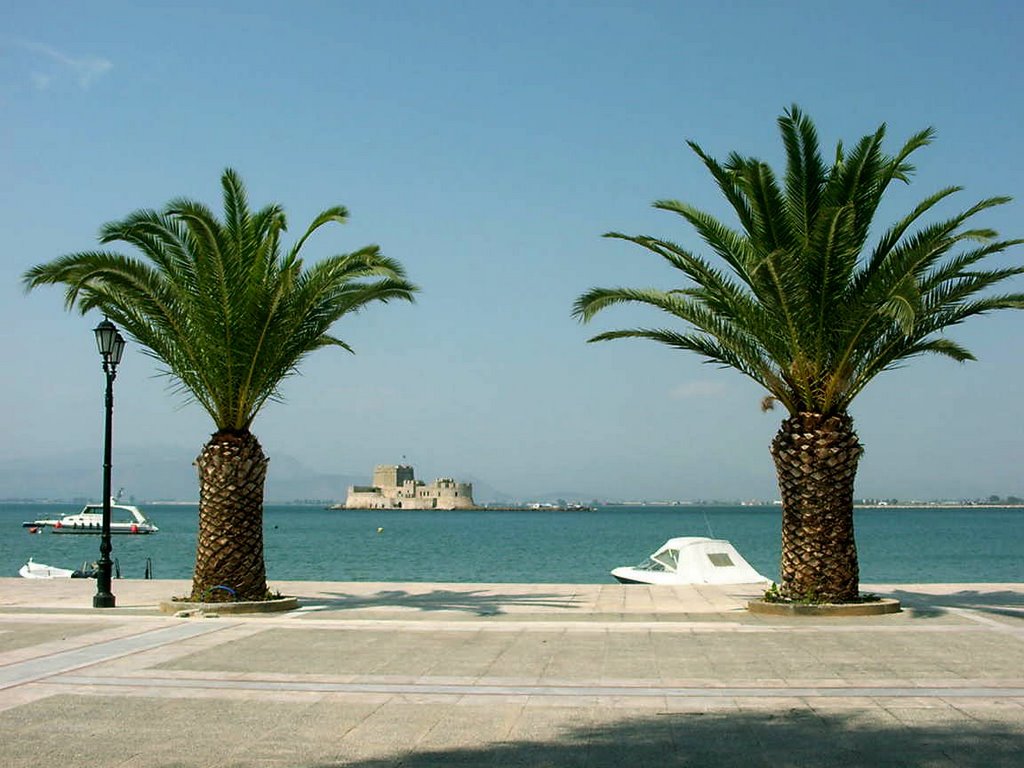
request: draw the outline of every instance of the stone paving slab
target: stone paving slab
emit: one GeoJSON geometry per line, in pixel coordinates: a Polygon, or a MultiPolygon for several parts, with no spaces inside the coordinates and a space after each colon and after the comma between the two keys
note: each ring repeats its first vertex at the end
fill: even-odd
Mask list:
{"type": "MultiPolygon", "coordinates": [[[[746,601],[763,593],[764,585],[662,587],[610,584],[442,584],[421,582],[391,583],[278,582],[270,581],[270,589],[297,596],[303,604],[346,616],[369,612],[387,617],[445,613],[485,617],[525,614],[531,615],[588,616],[593,614],[658,616],[668,610],[674,613],[715,614],[732,611],[745,612],[746,601]]],[[[91,580],[33,580],[0,577],[0,611],[33,610],[90,610],[96,584],[91,580]]],[[[100,610],[123,612],[156,609],[160,601],[189,592],[190,582],[182,580],[115,580],[112,587],[117,608],[100,610]]]]}
{"type": "Polygon", "coordinates": [[[137,653],[163,645],[221,629],[217,625],[181,624],[147,631],[122,638],[84,646],[15,663],[11,663],[0,666],[0,691],[30,682],[137,653]]]}
{"type": "Polygon", "coordinates": [[[274,586],[303,598],[304,610],[278,616],[177,619],[156,614],[154,606],[188,583],[115,581],[118,609],[92,610],[90,583],[57,584],[49,591],[24,580],[0,579],[0,765],[6,766],[317,766],[628,766],[654,763],[660,766],[1019,766],[1024,736],[1024,585],[882,585],[872,590],[898,595],[908,608],[900,615],[853,619],[753,617],[742,609],[744,589],[673,589],[596,585],[329,584],[309,582],[274,586]]]}
{"type": "Polygon", "coordinates": [[[112,699],[99,706],[94,696],[53,697],[13,710],[16,721],[5,717],[4,727],[13,727],[20,737],[5,744],[4,763],[11,768],[45,765],[159,766],[398,766],[420,768],[457,765],[594,766],[670,765],[859,766],[1019,766],[1020,725],[983,709],[966,718],[949,709],[945,716],[908,720],[907,710],[880,708],[825,712],[736,699],[698,708],[687,705],[656,710],[640,707],[617,709],[570,705],[535,707],[514,703],[496,703],[484,708],[409,701],[379,705],[375,702],[321,700],[304,703],[264,701],[256,708],[249,700],[159,699],[112,699]],[[76,717],[86,710],[93,713],[87,724],[76,717]],[[53,723],[68,723],[55,739],[53,723]]]}
{"type": "Polygon", "coordinates": [[[23,623],[14,624],[0,620],[0,664],[6,655],[23,648],[29,648],[46,643],[56,643],[66,639],[70,635],[75,635],[101,630],[107,625],[99,621],[85,625],[79,624],[70,624],[65,621],[37,621],[28,626],[23,623]]]}

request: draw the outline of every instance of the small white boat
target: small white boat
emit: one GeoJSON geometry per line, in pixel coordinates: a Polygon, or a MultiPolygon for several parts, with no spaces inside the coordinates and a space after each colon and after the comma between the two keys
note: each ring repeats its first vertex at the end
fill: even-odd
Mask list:
{"type": "MultiPolygon", "coordinates": [[[[36,533],[44,528],[50,528],[53,533],[70,534],[100,534],[102,530],[103,504],[88,504],[77,514],[66,515],[55,519],[45,519],[23,522],[22,526],[36,533]]],[[[148,520],[136,506],[118,503],[119,499],[111,499],[110,534],[148,534],[158,532],[158,527],[148,520]]]]}
{"type": "Polygon", "coordinates": [[[83,564],[83,569],[73,570],[51,566],[35,562],[31,557],[26,564],[19,569],[19,575],[24,578],[35,579],[87,578],[95,578],[96,572],[94,565],[83,564]]]}
{"type": "Polygon", "coordinates": [[[651,555],[645,562],[635,566],[618,567],[610,572],[620,583],[655,584],[744,584],[771,581],[751,567],[728,541],[703,537],[680,537],[670,539],[651,555]]]}

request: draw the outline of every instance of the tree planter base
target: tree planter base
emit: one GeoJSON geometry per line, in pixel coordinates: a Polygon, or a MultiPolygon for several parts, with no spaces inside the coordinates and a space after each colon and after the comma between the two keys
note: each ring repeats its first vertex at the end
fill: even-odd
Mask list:
{"type": "Polygon", "coordinates": [[[882,615],[901,612],[901,606],[899,600],[888,598],[882,598],[868,602],[839,604],[829,603],[815,604],[776,602],[771,602],[759,599],[749,601],[747,607],[751,613],[782,616],[854,617],[882,615]]]}
{"type": "Polygon", "coordinates": [[[190,615],[265,613],[289,611],[299,608],[298,598],[294,597],[284,597],[276,599],[261,601],[213,602],[196,602],[173,600],[161,601],[160,606],[161,612],[175,614],[184,612],[190,615]]]}

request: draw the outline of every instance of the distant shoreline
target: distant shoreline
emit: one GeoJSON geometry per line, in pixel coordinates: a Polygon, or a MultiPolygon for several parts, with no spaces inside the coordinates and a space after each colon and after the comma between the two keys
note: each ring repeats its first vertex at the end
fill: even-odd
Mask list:
{"type": "MultiPolygon", "coordinates": [[[[571,512],[576,511],[591,512],[599,509],[634,508],[690,508],[707,509],[712,508],[781,509],[781,502],[764,502],[754,503],[716,501],[712,502],[615,502],[558,506],[500,505],[448,510],[443,509],[423,510],[396,508],[365,509],[361,508],[348,508],[341,504],[327,505],[322,501],[293,500],[289,501],[266,501],[263,506],[290,506],[319,507],[326,510],[343,511],[420,511],[430,512],[451,511],[477,512],[494,511],[519,512],[571,512]]],[[[900,502],[877,504],[855,503],[854,509],[1024,509],[1024,503],[956,502],[900,502]]],[[[80,505],[84,503],[81,499],[64,500],[58,499],[17,499],[0,499],[0,504],[29,506],[38,505],[80,505]]],[[[199,501],[146,500],[134,502],[138,505],[172,507],[198,507],[199,501]]]]}
{"type": "Polygon", "coordinates": [[[1024,508],[1024,504],[977,503],[923,503],[919,504],[905,503],[894,504],[855,504],[854,507],[858,509],[970,509],[974,508],[981,509],[1019,509],[1024,508]]]}

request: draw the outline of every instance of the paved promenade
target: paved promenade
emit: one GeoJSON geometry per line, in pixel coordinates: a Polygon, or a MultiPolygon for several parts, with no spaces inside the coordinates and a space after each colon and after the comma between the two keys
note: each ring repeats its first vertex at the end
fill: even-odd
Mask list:
{"type": "Polygon", "coordinates": [[[301,598],[301,609],[286,614],[180,618],[159,614],[157,602],[188,590],[187,581],[114,581],[117,609],[91,609],[95,582],[0,579],[0,763],[4,768],[298,766],[316,767],[539,766],[1024,766],[1024,585],[863,585],[868,590],[903,600],[902,614],[861,618],[787,618],[752,615],[743,608],[757,587],[657,587],[606,585],[275,583],[272,587],[301,598]]]}

